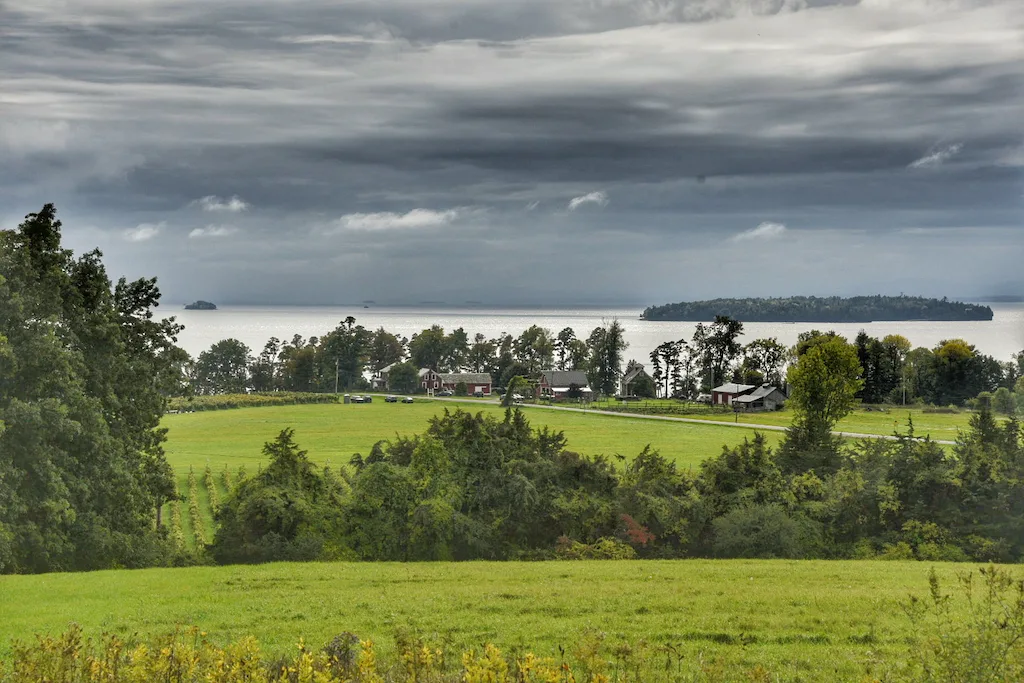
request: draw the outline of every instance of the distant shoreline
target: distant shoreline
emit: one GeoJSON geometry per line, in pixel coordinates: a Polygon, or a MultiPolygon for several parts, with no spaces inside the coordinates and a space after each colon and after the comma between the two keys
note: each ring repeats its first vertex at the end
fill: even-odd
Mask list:
{"type": "Polygon", "coordinates": [[[726,316],[743,322],[758,323],[818,323],[825,324],[889,322],[967,322],[990,321],[995,317],[991,307],[982,304],[921,297],[876,295],[852,297],[808,297],[721,299],[675,303],[649,307],[640,315],[643,320],[694,322],[714,320],[718,316],[726,316]]]}

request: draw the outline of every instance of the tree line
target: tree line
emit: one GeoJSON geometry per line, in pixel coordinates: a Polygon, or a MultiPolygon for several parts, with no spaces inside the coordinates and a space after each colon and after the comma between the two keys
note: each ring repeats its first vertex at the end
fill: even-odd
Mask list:
{"type": "Polygon", "coordinates": [[[967,321],[990,320],[994,317],[991,308],[984,305],[921,297],[876,295],[845,298],[841,297],[808,297],[721,299],[692,302],[682,302],[648,307],[641,316],[647,320],[672,321],[708,321],[722,315],[751,322],[862,323],[876,321],[899,321],[920,320],[943,321],[967,321]]]}
{"type": "Polygon", "coordinates": [[[516,336],[505,333],[490,339],[479,333],[471,339],[462,327],[447,332],[438,324],[406,338],[381,328],[369,331],[349,316],[327,335],[304,338],[297,334],[288,343],[272,337],[258,355],[238,339],[222,339],[181,368],[190,390],[198,394],[211,394],[278,391],[321,392],[369,388],[367,376],[388,367],[390,390],[412,394],[418,387],[418,369],[429,368],[438,372],[475,372],[491,374],[496,387],[506,387],[514,377],[536,377],[546,369],[585,371],[591,386],[606,394],[614,394],[623,365],[623,353],[628,346],[617,319],[594,329],[586,339],[579,338],[569,326],[556,334],[535,324],[516,336]]]}
{"type": "MultiPolygon", "coordinates": [[[[389,367],[389,391],[412,393],[418,389],[418,370],[425,367],[441,372],[488,372],[497,388],[506,388],[514,377],[537,378],[544,369],[585,371],[592,389],[608,396],[618,392],[618,377],[636,361],[624,364],[627,343],[618,320],[596,328],[584,339],[569,326],[556,334],[535,324],[516,336],[505,333],[490,339],[479,333],[471,339],[462,327],[447,332],[437,324],[407,339],[384,329],[367,330],[350,316],[325,336],[305,338],[297,335],[285,343],[272,337],[257,356],[238,339],[225,339],[183,364],[183,391],[202,395],[276,391],[319,392],[369,389],[368,375],[389,367]]],[[[854,340],[864,383],[857,396],[863,403],[965,405],[985,393],[998,394],[996,406],[1007,414],[1018,399],[1024,399],[1024,351],[1003,362],[980,352],[962,339],[944,340],[932,348],[914,348],[901,334],[875,338],[862,331],[854,340]]],[[[630,387],[634,395],[691,400],[725,382],[786,387],[786,371],[809,341],[822,335],[839,336],[834,331],[811,330],[800,334],[794,347],[787,347],[771,337],[740,343],[745,324],[727,316],[717,316],[712,324],[699,323],[691,338],[663,342],[650,353],[648,379],[630,387]]]]}

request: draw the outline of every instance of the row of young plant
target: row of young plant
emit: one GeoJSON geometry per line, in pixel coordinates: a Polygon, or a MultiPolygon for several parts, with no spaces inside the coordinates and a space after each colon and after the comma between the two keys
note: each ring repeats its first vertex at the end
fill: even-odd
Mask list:
{"type": "Polygon", "coordinates": [[[206,534],[207,521],[215,519],[221,500],[221,491],[231,492],[234,482],[244,480],[247,473],[243,465],[234,473],[225,465],[218,475],[208,463],[203,472],[203,485],[206,489],[209,503],[205,515],[199,494],[199,484],[194,471],[190,469],[186,489],[173,500],[168,503],[169,517],[167,533],[176,554],[175,563],[193,564],[207,559],[206,547],[210,541],[206,534]],[[188,505],[190,529],[186,531],[183,515],[184,504],[188,505]]]}
{"type": "MultiPolygon", "coordinates": [[[[911,598],[900,605],[908,619],[908,638],[885,643],[867,642],[853,646],[864,663],[841,673],[830,665],[808,670],[778,654],[757,664],[760,651],[748,649],[754,640],[696,648],[683,643],[632,641],[591,630],[556,653],[538,655],[520,648],[503,650],[489,643],[465,650],[399,635],[393,654],[381,656],[374,642],[345,631],[320,648],[309,647],[301,638],[292,654],[267,653],[251,635],[222,646],[215,642],[216,636],[193,627],[158,637],[126,639],[113,633],[89,640],[75,624],[58,637],[40,636],[32,643],[14,643],[7,659],[0,659],[0,683],[43,681],[51,683],[148,683],[152,681],[227,683],[626,683],[747,681],[757,683],[785,680],[874,683],[932,682],[995,683],[1024,680],[1024,583],[1006,571],[993,566],[958,575],[958,591],[947,592],[932,571],[928,595],[911,598]]],[[[818,643],[812,656],[820,663],[828,658],[831,645],[818,643]]]]}

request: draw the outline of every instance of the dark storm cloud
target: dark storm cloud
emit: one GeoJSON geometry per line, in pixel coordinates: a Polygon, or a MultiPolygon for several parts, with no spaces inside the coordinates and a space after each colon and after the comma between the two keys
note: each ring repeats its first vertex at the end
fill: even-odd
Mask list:
{"type": "Polygon", "coordinates": [[[43,201],[57,201],[75,248],[103,245],[115,266],[158,275],[173,298],[294,301],[437,299],[470,287],[488,301],[549,301],[553,290],[566,299],[660,300],[684,287],[695,295],[906,289],[907,276],[936,294],[975,291],[1019,273],[1024,145],[1024,6],[1013,0],[874,0],[835,2],[784,0],[524,0],[399,0],[395,2],[96,0],[18,0],[0,5],[0,223],[8,227],[43,201]],[[773,251],[792,266],[755,292],[712,278],[718,263],[755,262],[773,251]],[[908,257],[890,274],[866,244],[908,257]],[[459,263],[458,276],[433,278],[437,262],[459,263]],[[626,295],[615,282],[623,277],[636,284],[626,295]]]}

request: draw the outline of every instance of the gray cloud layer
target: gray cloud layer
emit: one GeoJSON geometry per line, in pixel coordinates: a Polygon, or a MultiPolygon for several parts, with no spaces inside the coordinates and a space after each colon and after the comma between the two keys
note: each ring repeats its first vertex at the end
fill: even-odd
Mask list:
{"type": "Polygon", "coordinates": [[[476,0],[314,1],[0,0],[0,225],[10,225],[45,201],[57,201],[75,248],[103,247],[116,270],[159,275],[169,298],[310,303],[482,299],[493,303],[651,302],[717,295],[899,292],[964,295],[1024,289],[1022,219],[1024,141],[1024,5],[1016,0],[876,0],[825,2],[790,0],[476,0]]]}

